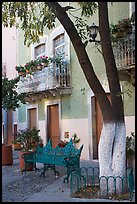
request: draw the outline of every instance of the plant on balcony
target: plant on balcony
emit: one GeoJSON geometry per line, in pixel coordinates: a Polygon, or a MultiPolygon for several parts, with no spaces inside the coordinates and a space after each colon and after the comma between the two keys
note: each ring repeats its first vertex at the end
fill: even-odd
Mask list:
{"type": "Polygon", "coordinates": [[[132,25],[131,20],[130,18],[127,18],[123,19],[117,22],[119,23],[115,24],[110,24],[110,32],[112,40],[117,41],[115,40],[123,37],[128,34],[131,34],[132,30],[132,25]]]}
{"type": "Polygon", "coordinates": [[[63,56],[61,54],[57,54],[55,57],[51,58],[51,62],[58,64],[56,65],[61,65],[63,62],[63,56]]]}
{"type": "Polygon", "coordinates": [[[26,76],[26,70],[24,66],[20,65],[21,66],[16,66],[15,68],[17,72],[18,70],[18,74],[21,76],[26,76]]]}
{"type": "Polygon", "coordinates": [[[37,61],[38,65],[41,65],[45,67],[48,66],[51,59],[50,57],[46,56],[42,56],[38,58],[37,57],[37,61]]]}
{"type": "Polygon", "coordinates": [[[49,62],[50,62],[51,58],[47,56],[42,56],[35,59],[36,60],[31,60],[31,61],[26,63],[25,66],[19,65],[21,66],[16,66],[15,68],[17,72],[18,70],[19,75],[24,76],[25,78],[26,74],[31,74],[32,76],[34,72],[44,69],[42,68],[48,66],[49,62]]]}

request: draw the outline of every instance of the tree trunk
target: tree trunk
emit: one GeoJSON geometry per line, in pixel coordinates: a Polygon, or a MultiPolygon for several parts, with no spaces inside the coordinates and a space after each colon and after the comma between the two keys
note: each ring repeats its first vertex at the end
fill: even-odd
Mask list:
{"type": "MultiPolygon", "coordinates": [[[[116,191],[120,193],[122,192],[122,185],[121,180],[118,176],[122,177],[126,176],[125,172],[126,168],[126,150],[125,152],[126,144],[126,134],[124,118],[124,111],[119,80],[118,75],[118,71],[116,65],[114,56],[110,39],[109,24],[108,13],[107,2],[98,2],[99,6],[99,23],[101,43],[102,49],[106,70],[106,72],[110,89],[111,104],[113,117],[113,120],[108,122],[104,120],[104,123],[101,135],[99,146],[99,155],[100,173],[100,177],[104,176],[108,178],[108,176],[112,176],[108,181],[108,193],[113,193],[115,188],[114,187],[114,181],[112,177],[117,177],[116,182],[116,191]]],[[[105,179],[103,178],[101,182],[101,193],[104,194],[106,193],[106,185],[104,185],[105,179]]]]}
{"type": "Polygon", "coordinates": [[[113,122],[111,123],[104,123],[103,126],[99,143],[99,158],[100,178],[100,184],[101,194],[104,195],[107,193],[113,193],[115,192],[115,186],[114,179],[111,177],[117,177],[116,181],[116,189],[117,193],[121,193],[123,189],[122,188],[122,182],[121,178],[126,177],[126,167],[125,163],[126,159],[125,144],[126,144],[125,137],[126,132],[125,131],[125,123],[121,123],[113,122]],[[106,189],[107,183],[106,178],[108,178],[108,192],[107,191],[107,187],[106,189]],[[118,176],[122,177],[120,178],[118,176]]]}

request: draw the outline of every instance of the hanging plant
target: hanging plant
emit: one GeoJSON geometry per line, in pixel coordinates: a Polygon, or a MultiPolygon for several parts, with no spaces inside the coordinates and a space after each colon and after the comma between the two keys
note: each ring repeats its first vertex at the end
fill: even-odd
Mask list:
{"type": "Polygon", "coordinates": [[[21,66],[16,66],[15,68],[17,72],[18,70],[18,74],[25,77],[27,73],[28,74],[33,75],[34,72],[38,71],[43,69],[43,68],[48,66],[50,61],[51,61],[51,58],[47,56],[41,56],[41,57],[34,59],[36,60],[31,60],[31,61],[26,63],[25,66],[19,65],[21,66]]]}

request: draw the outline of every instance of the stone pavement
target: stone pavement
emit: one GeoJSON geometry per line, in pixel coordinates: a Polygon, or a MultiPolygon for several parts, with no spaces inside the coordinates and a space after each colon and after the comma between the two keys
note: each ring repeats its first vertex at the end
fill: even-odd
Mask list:
{"type": "MultiPolygon", "coordinates": [[[[23,202],[130,202],[132,201],[127,200],[123,201],[119,201],[107,199],[96,199],[76,198],[72,198],[70,195],[70,183],[63,183],[63,180],[66,175],[62,174],[64,176],[58,177],[60,178],[55,179],[54,175],[51,172],[51,177],[53,176],[52,180],[54,181],[48,183],[48,179],[47,177],[44,181],[43,179],[44,184],[46,182],[45,180],[47,180],[47,184],[38,192],[36,192],[32,191],[29,195],[24,196],[24,198],[20,201],[23,202]]],[[[7,173],[2,176],[3,177],[4,177],[3,182],[3,186],[5,186],[5,188],[9,187],[13,181],[14,180],[19,179],[19,175],[26,183],[25,179],[27,178],[31,178],[28,176],[32,176],[32,172],[30,175],[29,172],[23,175],[19,173],[16,174],[11,171],[12,170],[6,172],[11,172],[11,175],[8,175],[8,176],[7,180],[5,177],[7,174],[7,173]]],[[[18,164],[19,166],[18,152],[13,151],[13,153],[14,165],[9,167],[8,166],[4,169],[6,170],[10,168],[10,169],[14,168],[12,169],[20,171],[19,170],[18,164]]],[[[80,166],[83,167],[89,167],[98,166],[98,161],[94,162],[82,160],[80,166]]],[[[38,180],[37,186],[38,184],[39,186],[38,182],[43,182],[39,180],[39,175],[36,175],[33,183],[33,189],[36,182],[35,178],[36,179],[38,180]]],[[[9,191],[7,196],[9,196],[11,195],[9,191]]],[[[15,198],[14,200],[13,198],[13,202],[16,202],[15,198]]],[[[134,198],[133,200],[132,202],[134,202],[134,198]]],[[[35,174],[37,173],[35,172],[34,172],[35,174]]],[[[13,189],[14,191],[16,190],[14,189],[13,189]]],[[[50,176],[50,171],[49,174],[50,176]]],[[[27,185],[26,188],[28,187],[27,185]]]]}
{"type": "Polygon", "coordinates": [[[30,196],[29,198],[23,201],[24,202],[132,202],[130,201],[119,201],[107,199],[90,199],[78,198],[74,198],[70,197],[70,192],[69,183],[63,183],[63,180],[64,176],[59,179],[55,180],[55,182],[50,185],[49,185],[44,189],[40,192],[30,196]]]}

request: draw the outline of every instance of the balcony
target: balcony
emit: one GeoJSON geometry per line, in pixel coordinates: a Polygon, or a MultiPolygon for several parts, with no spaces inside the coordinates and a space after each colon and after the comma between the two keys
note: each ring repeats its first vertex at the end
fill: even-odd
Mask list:
{"type": "Polygon", "coordinates": [[[127,37],[122,38],[116,43],[115,44],[113,48],[115,58],[116,62],[116,65],[119,73],[119,77],[121,81],[132,81],[133,85],[135,82],[135,33],[133,32],[132,34],[125,36],[127,37]]]}
{"type": "Polygon", "coordinates": [[[29,74],[24,77],[21,76],[21,79],[19,83],[19,93],[27,93],[27,95],[26,100],[29,101],[35,98],[36,101],[36,97],[38,101],[38,97],[43,98],[47,98],[51,96],[54,96],[67,94],[71,94],[71,90],[70,71],[69,66],[68,64],[56,65],[55,63],[51,63],[48,67],[44,67],[41,71],[36,71],[33,75],[29,75],[29,74]]]}

